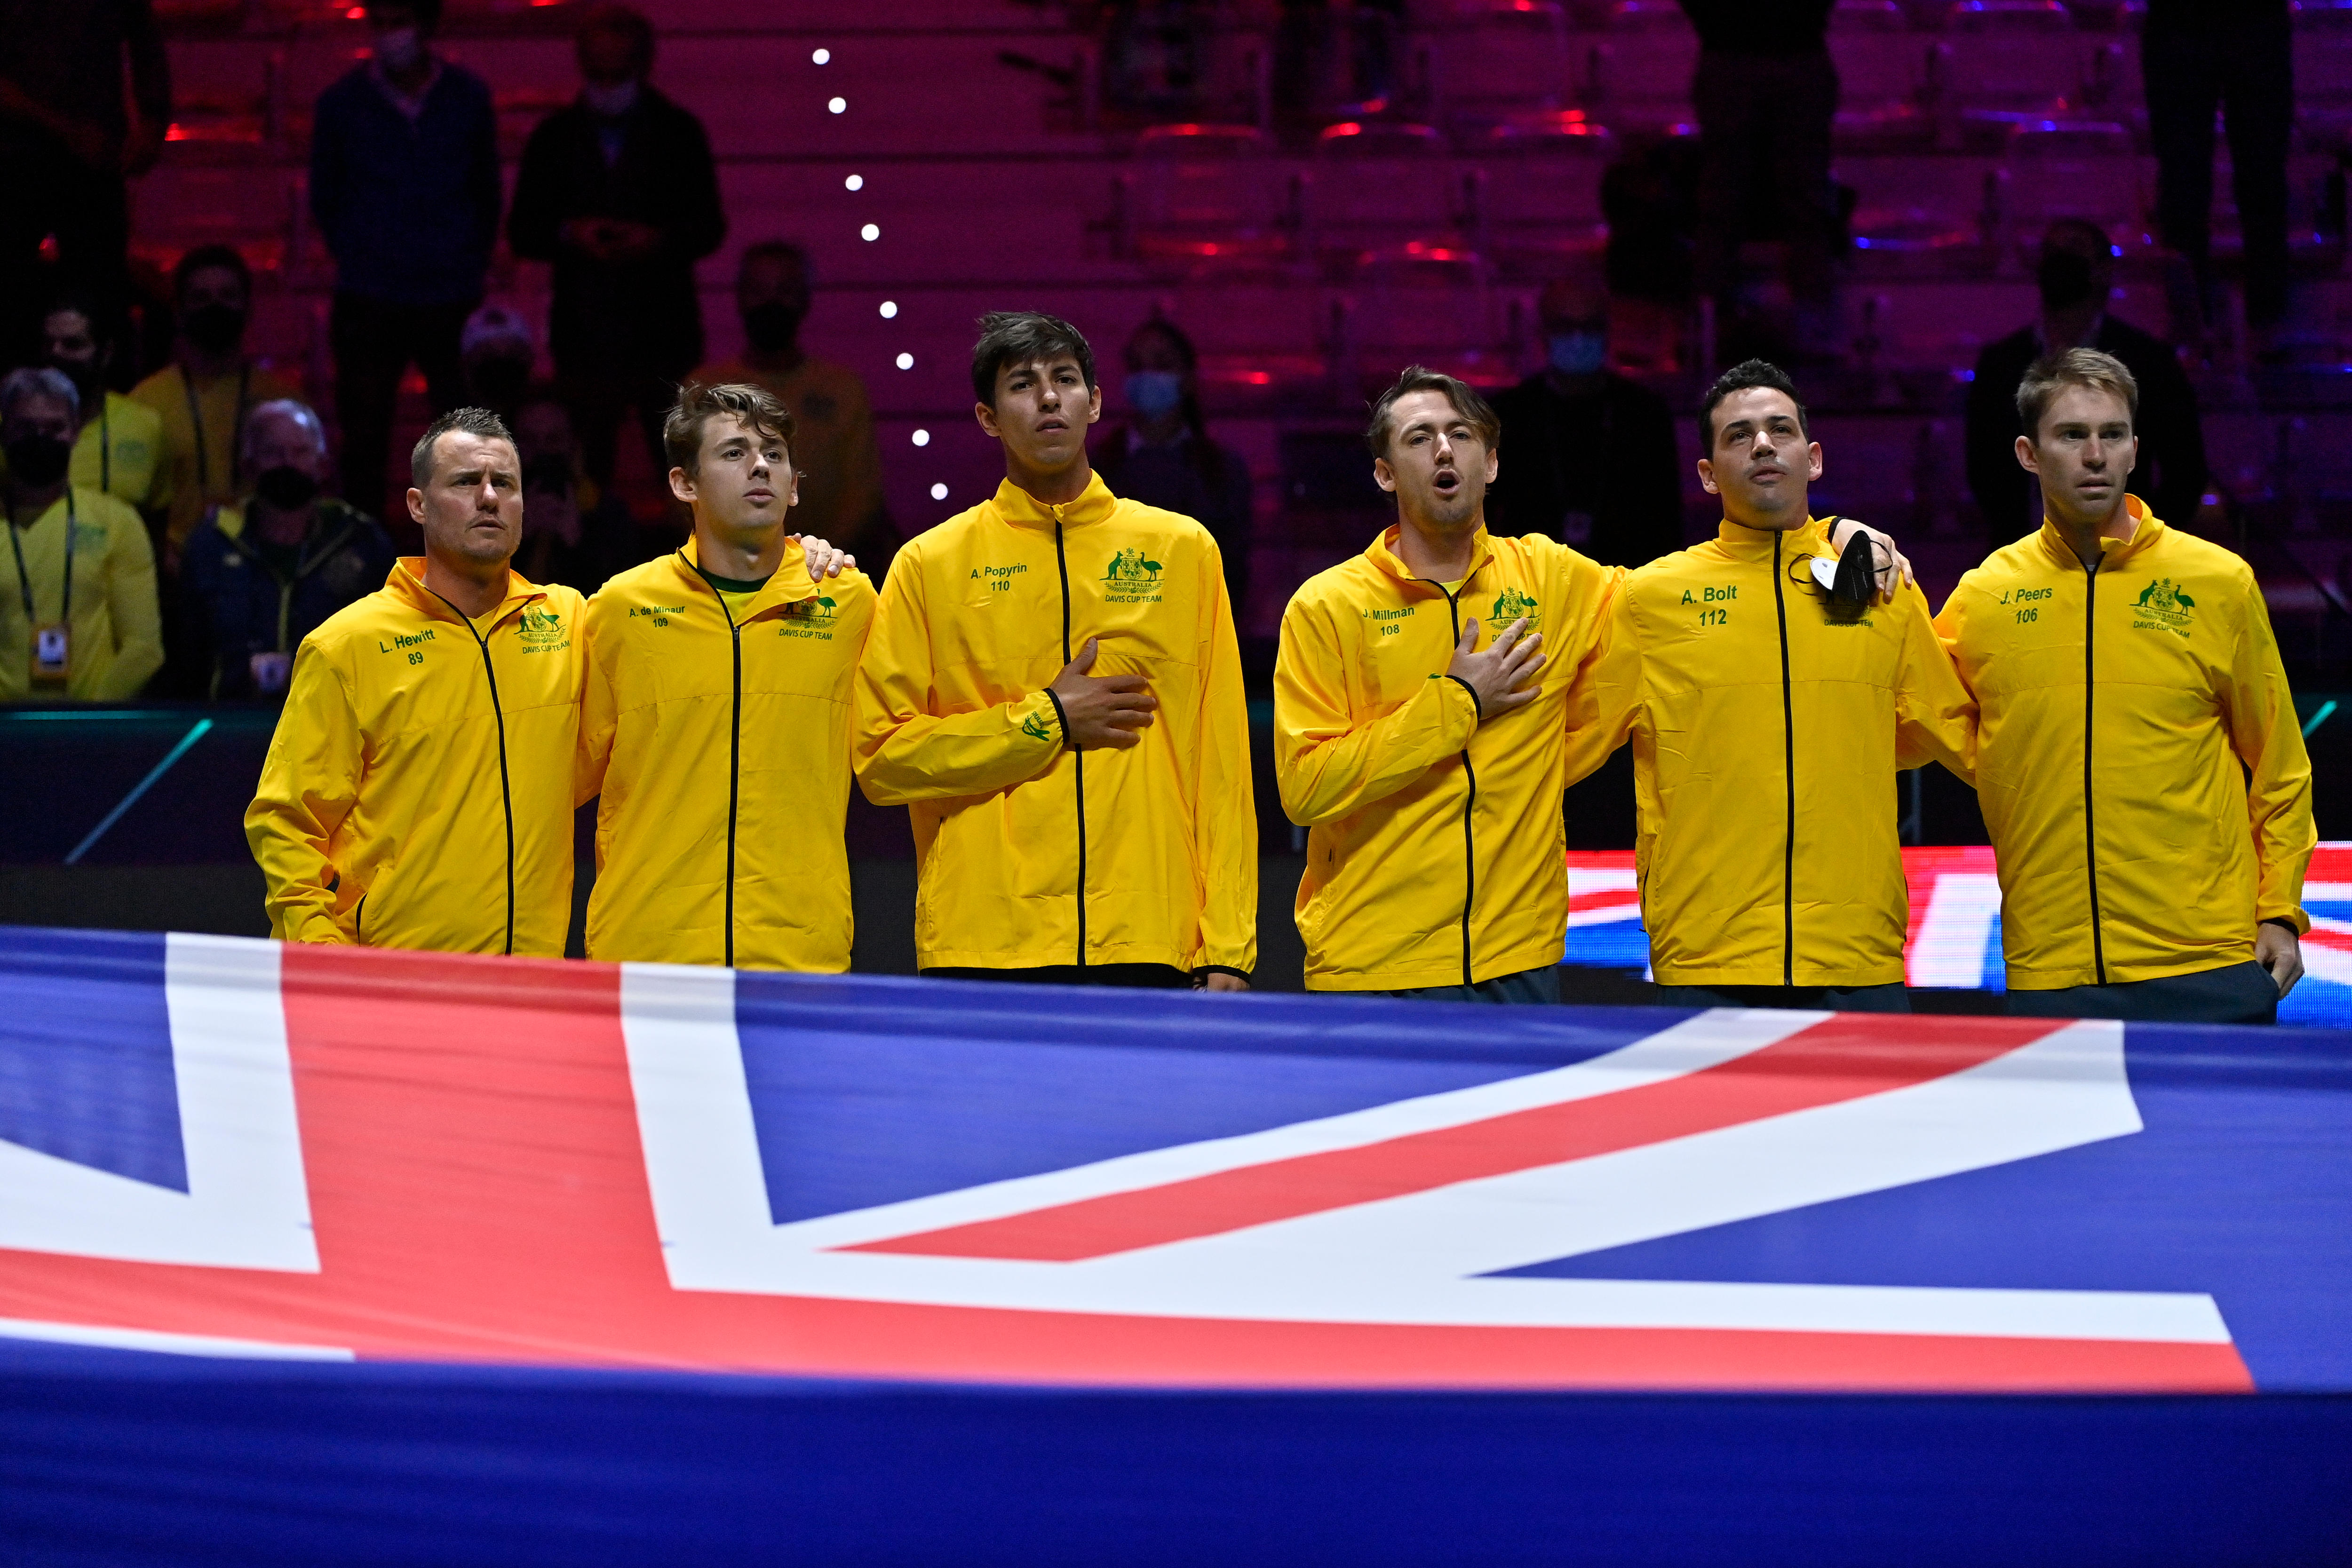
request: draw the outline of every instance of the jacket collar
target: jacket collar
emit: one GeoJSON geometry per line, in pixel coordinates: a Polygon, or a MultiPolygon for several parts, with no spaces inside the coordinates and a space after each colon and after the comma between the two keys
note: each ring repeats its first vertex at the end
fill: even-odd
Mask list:
{"type": "MultiPolygon", "coordinates": [[[[817,587],[807,570],[805,552],[798,538],[789,539],[778,567],[759,592],[753,595],[740,620],[749,620],[785,605],[815,598],[817,587]]],[[[697,540],[690,536],[671,559],[688,591],[716,593],[701,574],[697,540]]]]}
{"type": "MultiPolygon", "coordinates": [[[[464,619],[450,603],[425,585],[425,557],[399,557],[387,578],[384,589],[430,619],[454,622],[464,619]]],[[[546,592],[509,568],[507,595],[493,616],[491,625],[495,626],[530,603],[546,598],[546,592]]]]}
{"type": "Polygon", "coordinates": [[[1109,520],[1118,503],[1099,474],[1093,474],[1086,489],[1074,500],[1056,507],[1044,503],[1006,479],[1001,481],[993,501],[1000,515],[1012,526],[1049,530],[1058,521],[1066,528],[1087,526],[1109,520]]]}
{"type": "MultiPolygon", "coordinates": [[[[2102,539],[2101,571],[2115,569],[2152,547],[2168,531],[2168,527],[2149,510],[2139,496],[2126,493],[2125,505],[2136,526],[2129,540],[2102,539]]],[[[2065,570],[2081,570],[2084,564],[2064,532],[2046,516],[2039,536],[2042,550],[2053,562],[2065,570]]]]}
{"type": "MultiPolygon", "coordinates": [[[[1755,529],[1736,523],[1727,518],[1719,523],[1717,543],[1728,556],[1739,561],[1770,560],[1777,531],[1755,529]]],[[[1809,517],[1802,526],[1779,533],[1783,555],[1800,552],[1822,553],[1828,550],[1827,537],[1832,521],[1809,517]]]]}
{"type": "MultiPolygon", "coordinates": [[[[1364,554],[1376,569],[1400,584],[1407,592],[1443,593],[1442,587],[1432,580],[1417,577],[1404,563],[1397,549],[1402,523],[1391,524],[1370,543],[1364,554]]],[[[1473,537],[1471,568],[1463,580],[1465,585],[1494,561],[1495,555],[1491,535],[1482,523],[1473,537]]]]}

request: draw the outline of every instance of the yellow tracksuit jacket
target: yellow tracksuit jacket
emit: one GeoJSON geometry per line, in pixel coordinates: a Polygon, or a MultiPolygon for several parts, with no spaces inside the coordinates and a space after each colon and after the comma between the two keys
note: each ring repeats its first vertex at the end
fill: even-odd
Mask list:
{"type": "Polygon", "coordinates": [[[876,594],[862,573],[814,584],[797,541],[758,594],[730,604],[700,574],[696,543],[613,577],[587,605],[588,664],[581,724],[583,793],[601,790],[596,838],[597,875],[587,914],[589,957],[837,973],[849,968],[853,921],[844,826],[849,787],[854,674],[872,620],[876,594]]]}
{"type": "Polygon", "coordinates": [[[1570,733],[1570,783],[1585,776],[1629,735],[1635,750],[1638,820],[1636,861],[1655,978],[1661,984],[1856,986],[1903,982],[1908,900],[1896,826],[1894,773],[1935,760],[1969,778],[1975,709],[1939,643],[1916,588],[1853,616],[1838,613],[1811,571],[1814,559],[1836,560],[1825,536],[1833,520],[1814,520],[1785,534],[1723,522],[1717,539],[1632,572],[1617,599],[1608,647],[1590,676],[1598,723],[1570,733]]]}
{"type": "Polygon", "coordinates": [[[2247,563],[2225,549],[2168,528],[2129,497],[2136,530],[2128,542],[2107,541],[2094,572],[2053,525],[1997,552],[1963,577],[1936,623],[1981,710],[1977,775],[1980,805],[1998,858],[2008,985],[2020,991],[2139,981],[2252,961],[2256,923],[2274,917],[2309,930],[2298,900],[2315,843],[2311,769],[2262,594],[2247,563]]]}
{"type": "Polygon", "coordinates": [[[128,504],[78,483],[36,519],[26,515],[9,523],[13,547],[0,547],[0,702],[36,699],[110,701],[133,698],[163,662],[153,553],[144,524],[128,504]],[[62,689],[32,682],[35,627],[56,624],[66,607],[68,526],[73,531],[67,679],[62,689]],[[27,584],[34,618],[25,614],[27,584]]]}
{"type": "Polygon", "coordinates": [[[1560,962],[1569,899],[1563,865],[1564,728],[1593,718],[1570,708],[1574,676],[1598,655],[1621,574],[1547,538],[1475,538],[1472,569],[1456,591],[1413,576],[1396,553],[1393,526],[1359,556],[1310,578],[1294,596],[1284,617],[1275,695],[1276,774],[1286,812],[1311,833],[1295,913],[1307,950],[1307,984],[1314,990],[1401,989],[1472,984],[1560,962]],[[1481,722],[1467,685],[1444,676],[1465,620],[1480,621],[1480,647],[1521,616],[1545,638],[1539,698],[1481,722]]]}
{"type": "Polygon", "coordinates": [[[571,913],[575,759],[584,652],[582,595],[567,586],[536,586],[510,573],[506,599],[471,622],[423,584],[423,558],[403,558],[380,590],[339,612],[303,639],[245,831],[265,877],[273,936],[289,941],[444,951],[562,956],[571,913]]]}
{"type": "Polygon", "coordinates": [[[892,562],[857,681],[856,772],[869,800],[909,805],[919,863],[916,940],[920,966],[1012,968],[1078,964],[1149,963],[1247,973],[1255,964],[1256,849],[1246,710],[1234,628],[1215,542],[1195,521],[1113,497],[1097,477],[1076,501],[1049,507],[1006,481],[992,499],[909,541],[892,562]],[[1160,706],[1136,747],[1071,752],[1048,685],[1090,637],[1100,640],[1093,675],[1143,674],[1160,706]]]}

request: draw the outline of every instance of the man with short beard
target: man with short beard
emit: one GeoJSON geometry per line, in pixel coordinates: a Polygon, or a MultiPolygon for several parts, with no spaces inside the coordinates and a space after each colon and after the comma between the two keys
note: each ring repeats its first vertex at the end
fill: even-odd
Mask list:
{"type": "Polygon", "coordinates": [[[163,466],[162,420],[152,410],[111,389],[106,384],[114,340],[104,310],[86,296],[65,295],[53,301],[42,319],[42,340],[47,363],[72,380],[80,401],[81,428],[76,440],[69,471],[74,484],[114,497],[151,518],[169,504],[167,476],[163,466]]]}
{"type": "Polygon", "coordinates": [[[2119,359],[2076,347],[2038,361],[2015,389],[2017,461],[2039,480],[2047,515],[2040,533],[2009,545],[1963,577],[1936,623],[1983,712],[1977,760],[1979,796],[2000,867],[2008,1008],[2013,1014],[2267,1024],[2303,972],[2298,939],[2311,925],[2299,899],[2315,843],[2312,771],[2261,589],[2249,565],[2229,551],[2168,526],[2126,487],[2137,459],[2137,383],[2119,359]]]}

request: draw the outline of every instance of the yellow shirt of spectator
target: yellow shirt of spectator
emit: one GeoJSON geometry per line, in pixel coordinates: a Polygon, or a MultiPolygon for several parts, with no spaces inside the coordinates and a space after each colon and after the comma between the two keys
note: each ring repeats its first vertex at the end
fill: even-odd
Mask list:
{"type": "Polygon", "coordinates": [[[1607,647],[1588,676],[1597,723],[1570,732],[1570,783],[1585,776],[1630,735],[1636,764],[1636,864],[1655,978],[1661,984],[1857,987],[1903,982],[1908,897],[1897,831],[1895,773],[1935,760],[1969,778],[1975,709],[1938,641],[1916,587],[1853,612],[1837,605],[1813,573],[1815,561],[1837,562],[1826,537],[1833,521],[1815,520],[1785,533],[1723,521],[1717,538],[1631,572],[1617,599],[1607,647]]]}
{"type": "Polygon", "coordinates": [[[2273,918],[2310,929],[2299,898],[2315,842],[2311,769],[2262,592],[2247,563],[2223,548],[2169,528],[2130,495],[2131,537],[2105,541],[2095,567],[2086,565],[2054,523],[1998,552],[1963,577],[1936,623],[1981,710],[1977,768],[1979,804],[1998,858],[2008,986],[2022,991],[2137,982],[2252,962],[2254,926],[2273,918]]]}
{"type": "Polygon", "coordinates": [[[73,483],[119,499],[145,514],[163,510],[172,500],[163,458],[163,419],[155,411],[122,395],[108,391],[99,416],[84,424],[72,450],[69,472],[73,483]]]}
{"type": "Polygon", "coordinates": [[[844,826],[849,789],[855,674],[872,619],[877,595],[863,573],[848,572],[820,585],[811,581],[801,543],[790,542],[777,571],[754,593],[723,593],[701,574],[696,542],[614,577],[588,603],[585,618],[588,660],[581,732],[583,792],[602,791],[596,834],[597,876],[587,915],[589,957],[835,973],[849,968],[853,921],[844,826]]]}
{"type": "Polygon", "coordinates": [[[122,700],[135,696],[163,663],[155,570],[151,542],[140,516],[121,501],[78,485],[72,485],[37,518],[9,518],[10,548],[0,552],[0,702],[46,698],[93,701],[122,700]],[[36,678],[34,631],[61,625],[66,628],[67,677],[61,683],[36,678]]]}
{"type": "Polygon", "coordinates": [[[1234,628],[1216,542],[1196,521],[1113,496],[1097,476],[1076,501],[1048,506],[1005,480],[991,500],[909,541],[887,574],[858,683],[856,773],[870,801],[909,805],[919,860],[916,942],[919,966],[1013,968],[1129,963],[1250,973],[1255,963],[1257,866],[1247,714],[1234,628]],[[1160,706],[1133,748],[1071,752],[1048,686],[1089,638],[1100,639],[1093,675],[1142,674],[1160,706]]]}
{"type": "Polygon", "coordinates": [[[1571,677],[1598,654],[1621,574],[1549,539],[1474,537],[1471,573],[1456,585],[1416,579],[1397,553],[1394,526],[1359,556],[1308,579],[1285,611],[1275,691],[1276,771],[1286,813],[1311,831],[1296,906],[1310,990],[1384,990],[1473,984],[1561,962],[1569,902],[1563,857],[1564,729],[1592,717],[1570,710],[1571,677]],[[1444,674],[1469,618],[1482,622],[1481,647],[1520,617],[1545,638],[1540,697],[1524,707],[1480,722],[1469,688],[1444,674]]]}
{"type": "Polygon", "coordinates": [[[265,878],[273,936],[287,941],[484,953],[563,954],[571,910],[578,723],[584,656],[582,595],[564,585],[536,586],[510,572],[504,601],[471,621],[425,584],[423,557],[398,561],[382,589],[341,610],[304,638],[245,830],[265,878]]]}

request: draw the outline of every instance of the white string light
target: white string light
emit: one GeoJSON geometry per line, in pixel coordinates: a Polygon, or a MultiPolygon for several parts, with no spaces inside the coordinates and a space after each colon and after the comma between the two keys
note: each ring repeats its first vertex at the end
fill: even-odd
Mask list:
{"type": "Polygon", "coordinates": [[[932,499],[936,500],[942,500],[946,499],[949,493],[948,486],[944,483],[933,483],[929,492],[932,499]]]}
{"type": "Polygon", "coordinates": [[[896,363],[900,370],[910,370],[914,364],[914,356],[909,353],[901,352],[897,357],[896,363]]]}
{"type": "Polygon", "coordinates": [[[845,111],[846,104],[845,98],[837,96],[829,100],[827,106],[830,112],[836,114],[840,114],[845,111]]]}
{"type": "Polygon", "coordinates": [[[823,66],[829,63],[831,57],[829,49],[819,47],[814,50],[811,58],[814,64],[823,66]]]}
{"type": "Polygon", "coordinates": [[[911,439],[913,445],[919,447],[928,446],[930,438],[929,432],[926,429],[918,428],[912,432],[911,439]]]}
{"type": "Polygon", "coordinates": [[[880,231],[877,224],[868,223],[862,226],[860,233],[862,239],[870,242],[878,240],[880,231]]]}
{"type": "Polygon", "coordinates": [[[856,174],[852,174],[846,176],[845,183],[845,189],[851,192],[856,192],[862,189],[864,184],[863,175],[856,174]]]}
{"type": "Polygon", "coordinates": [[[879,303],[878,313],[884,319],[895,319],[899,308],[894,300],[886,300],[879,303]]]}

